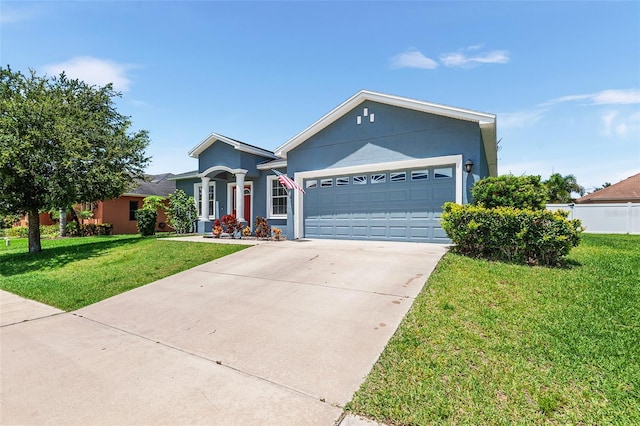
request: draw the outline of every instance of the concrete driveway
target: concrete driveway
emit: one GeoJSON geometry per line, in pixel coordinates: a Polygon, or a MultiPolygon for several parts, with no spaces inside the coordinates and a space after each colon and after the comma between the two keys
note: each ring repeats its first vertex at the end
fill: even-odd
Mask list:
{"type": "Polygon", "coordinates": [[[17,314],[21,300],[4,293],[0,299],[0,362],[0,424],[116,424],[333,425],[340,421],[342,409],[365,378],[447,247],[438,245],[403,243],[304,240],[260,244],[68,314],[41,306],[24,309],[24,317],[17,314]]]}

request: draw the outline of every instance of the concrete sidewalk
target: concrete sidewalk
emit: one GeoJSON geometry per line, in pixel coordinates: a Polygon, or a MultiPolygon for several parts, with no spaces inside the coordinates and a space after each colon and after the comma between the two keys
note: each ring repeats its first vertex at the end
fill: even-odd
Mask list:
{"type": "MultiPolygon", "coordinates": [[[[264,243],[120,295],[72,313],[56,314],[25,322],[13,321],[0,329],[1,360],[0,423],[97,424],[225,424],[332,425],[341,420],[342,406],[350,400],[387,343],[447,247],[427,244],[311,240],[264,243]]],[[[341,424],[359,424],[354,416],[341,424]]]]}

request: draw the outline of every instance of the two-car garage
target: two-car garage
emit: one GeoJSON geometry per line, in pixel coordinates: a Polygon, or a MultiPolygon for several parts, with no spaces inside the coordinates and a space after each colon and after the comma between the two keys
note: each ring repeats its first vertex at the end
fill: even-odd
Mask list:
{"type": "Polygon", "coordinates": [[[449,242],[439,222],[443,203],[456,200],[456,164],[431,165],[395,169],[313,176],[302,180],[306,192],[303,196],[303,231],[306,238],[362,239],[369,240],[388,240],[426,242],[449,242]]]}

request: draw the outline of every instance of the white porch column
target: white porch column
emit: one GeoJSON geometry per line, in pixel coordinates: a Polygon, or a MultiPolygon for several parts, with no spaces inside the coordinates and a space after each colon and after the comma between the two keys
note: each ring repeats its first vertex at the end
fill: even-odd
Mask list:
{"type": "Polygon", "coordinates": [[[201,178],[202,183],[201,192],[201,216],[200,220],[204,222],[209,220],[209,186],[210,178],[205,176],[201,178]]]}
{"type": "Polygon", "coordinates": [[[243,222],[245,221],[244,216],[244,191],[245,173],[235,172],[236,184],[236,198],[235,202],[236,206],[236,217],[238,221],[243,222]]]}

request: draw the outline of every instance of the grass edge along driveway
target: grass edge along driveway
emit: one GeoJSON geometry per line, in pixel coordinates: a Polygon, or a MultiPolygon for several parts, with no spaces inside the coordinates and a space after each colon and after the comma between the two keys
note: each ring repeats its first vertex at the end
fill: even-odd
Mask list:
{"type": "Polygon", "coordinates": [[[580,246],[571,251],[568,268],[529,267],[471,259],[450,253],[443,258],[362,386],[346,410],[393,425],[471,424],[640,424],[640,240],[640,236],[585,234],[580,246]]]}
{"type": "Polygon", "coordinates": [[[142,238],[136,235],[69,238],[42,241],[43,251],[34,255],[26,252],[27,239],[11,240],[11,246],[0,248],[0,289],[68,311],[78,309],[132,289],[244,249],[249,246],[171,241],[161,241],[156,238],[142,238]]]}

